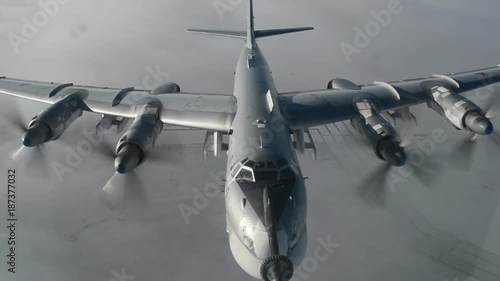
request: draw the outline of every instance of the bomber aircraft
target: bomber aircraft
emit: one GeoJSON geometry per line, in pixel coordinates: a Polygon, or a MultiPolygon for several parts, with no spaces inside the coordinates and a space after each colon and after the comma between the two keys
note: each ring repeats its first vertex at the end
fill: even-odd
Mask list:
{"type": "MultiPolygon", "coordinates": [[[[26,128],[18,124],[24,132],[22,142],[25,147],[36,147],[58,139],[83,112],[101,114],[103,118],[98,126],[105,129],[115,125],[120,132],[129,120],[134,120],[116,144],[114,163],[117,173],[127,174],[146,161],[165,125],[172,125],[204,130],[214,139],[208,148],[216,156],[227,153],[226,181],[225,186],[226,226],[231,252],[242,269],[255,278],[270,281],[291,280],[296,266],[300,265],[305,256],[308,241],[306,222],[307,205],[305,183],[296,154],[315,148],[307,128],[349,120],[354,128],[372,147],[374,155],[389,166],[402,166],[406,164],[405,144],[399,132],[389,119],[395,117],[411,124],[413,117],[408,107],[425,103],[457,129],[476,135],[493,135],[494,127],[490,120],[498,109],[493,106],[483,109],[461,94],[500,82],[500,66],[471,71],[391,82],[376,82],[366,85],[358,85],[346,79],[332,79],[324,90],[278,93],[270,69],[256,39],[314,29],[310,27],[260,30],[254,29],[253,0],[248,0],[247,29],[243,31],[204,30],[196,29],[187,31],[246,40],[236,67],[233,93],[229,95],[186,93],[175,83],[166,83],[153,90],[102,88],[64,83],[39,82],[0,77],[0,93],[49,104],[47,109],[34,117],[26,128]],[[224,135],[230,140],[224,144],[224,135]]],[[[495,105],[492,99],[488,104],[495,105]]]]}

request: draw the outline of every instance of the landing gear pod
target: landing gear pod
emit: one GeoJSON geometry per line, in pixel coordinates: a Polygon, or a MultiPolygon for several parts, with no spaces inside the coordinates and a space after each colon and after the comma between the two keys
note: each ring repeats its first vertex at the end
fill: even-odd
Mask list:
{"type": "Polygon", "coordinates": [[[23,138],[23,145],[27,147],[34,147],[44,143],[58,139],[76,119],[82,116],[83,111],[81,108],[82,97],[77,94],[72,94],[55,103],[38,115],[33,118],[29,125],[28,129],[23,138]]]}
{"type": "Polygon", "coordinates": [[[360,86],[355,84],[351,81],[344,79],[339,78],[335,78],[330,81],[329,82],[327,85],[327,89],[339,89],[356,90],[360,90],[361,88],[360,86]]]}
{"type": "Polygon", "coordinates": [[[179,85],[175,83],[171,82],[169,82],[158,86],[158,87],[151,91],[151,95],[158,95],[172,93],[177,93],[181,91],[181,89],[179,85]]]}

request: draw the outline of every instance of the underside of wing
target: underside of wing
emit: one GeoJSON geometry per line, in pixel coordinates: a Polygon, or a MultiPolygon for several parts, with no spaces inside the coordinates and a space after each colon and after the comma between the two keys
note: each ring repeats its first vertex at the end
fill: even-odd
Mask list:
{"type": "Polygon", "coordinates": [[[147,99],[155,99],[162,103],[160,116],[161,121],[166,124],[218,131],[227,132],[231,130],[231,124],[236,111],[236,101],[235,97],[227,95],[199,94],[176,92],[153,95],[148,91],[131,88],[118,89],[114,88],[103,88],[74,85],[70,83],[51,83],[5,78],[1,78],[0,83],[0,93],[54,105],[71,97],[83,111],[93,112],[109,116],[114,116],[128,118],[135,118],[137,114],[137,105],[147,99]]]}
{"type": "Polygon", "coordinates": [[[392,82],[375,82],[369,85],[357,85],[345,79],[333,79],[328,85],[328,90],[281,94],[279,101],[280,108],[293,132],[294,142],[300,153],[304,152],[307,147],[304,136],[307,135],[315,156],[317,151],[307,128],[350,120],[351,126],[364,144],[370,146],[375,156],[386,163],[378,173],[384,177],[389,173],[392,166],[403,166],[408,164],[405,147],[411,144],[410,127],[415,124],[416,119],[411,113],[409,106],[426,103],[428,107],[436,112],[457,129],[470,133],[472,137],[459,145],[453,154],[462,155],[468,160],[475,145],[473,140],[480,135],[491,135],[492,141],[500,137],[500,132],[495,132],[491,119],[500,111],[499,95],[491,85],[500,82],[500,66],[479,70],[447,75],[435,75],[424,78],[392,82]],[[487,89],[482,91],[475,91],[473,96],[466,97],[464,93],[478,89],[487,89]],[[397,117],[399,126],[394,122],[397,117]]]}

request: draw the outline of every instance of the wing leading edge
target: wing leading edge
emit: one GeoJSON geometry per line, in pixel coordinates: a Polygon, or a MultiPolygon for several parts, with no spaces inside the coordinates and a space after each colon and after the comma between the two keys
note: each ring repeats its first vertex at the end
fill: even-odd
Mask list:
{"type": "Polygon", "coordinates": [[[483,88],[496,83],[500,83],[500,66],[477,70],[446,75],[434,75],[429,77],[391,82],[376,82],[356,88],[344,89],[334,89],[288,93],[281,93],[279,99],[281,109],[288,121],[291,129],[296,130],[348,120],[360,115],[354,106],[355,99],[370,98],[375,101],[380,111],[389,111],[424,103],[431,101],[430,88],[437,86],[445,86],[457,94],[461,94],[465,92],[483,88]]]}
{"type": "Polygon", "coordinates": [[[115,88],[104,88],[74,85],[70,83],[51,83],[7,78],[3,77],[0,80],[0,93],[49,104],[53,104],[70,95],[77,93],[83,96],[82,101],[83,110],[100,114],[130,118],[136,118],[136,103],[146,97],[156,97],[162,104],[160,118],[163,123],[172,125],[226,132],[230,132],[232,123],[236,110],[236,97],[227,95],[198,94],[188,93],[171,93],[159,95],[151,95],[149,91],[139,90],[132,88],[119,89],[115,88]]]}

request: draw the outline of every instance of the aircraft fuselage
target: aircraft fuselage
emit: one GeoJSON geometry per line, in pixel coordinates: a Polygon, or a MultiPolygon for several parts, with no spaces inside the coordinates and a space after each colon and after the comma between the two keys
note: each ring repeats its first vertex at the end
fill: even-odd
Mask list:
{"type": "Polygon", "coordinates": [[[304,182],[288,127],[278,105],[278,93],[274,83],[270,69],[260,49],[256,46],[252,48],[244,47],[238,62],[235,74],[234,95],[238,101],[238,109],[233,122],[233,131],[230,138],[227,167],[227,182],[225,188],[225,200],[227,216],[227,229],[232,253],[239,265],[249,274],[256,278],[262,278],[260,271],[263,263],[272,256],[281,255],[289,258],[295,266],[299,265],[304,257],[307,243],[306,216],[306,194],[304,182]]]}

